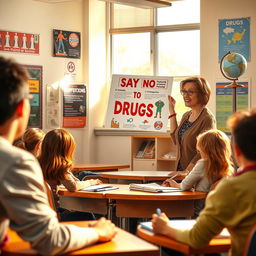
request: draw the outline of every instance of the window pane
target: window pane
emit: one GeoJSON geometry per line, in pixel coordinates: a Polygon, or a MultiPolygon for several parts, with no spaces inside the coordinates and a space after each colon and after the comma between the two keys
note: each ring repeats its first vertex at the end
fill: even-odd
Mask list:
{"type": "Polygon", "coordinates": [[[132,7],[124,5],[114,4],[113,16],[113,27],[111,28],[120,28],[135,27],[152,26],[151,22],[152,9],[147,9],[132,7]]]}
{"type": "Polygon", "coordinates": [[[163,32],[158,33],[158,75],[177,76],[183,76],[198,75],[200,72],[200,34],[199,30],[191,30],[187,31],[163,32]]]}
{"type": "Polygon", "coordinates": [[[181,80],[185,79],[185,77],[181,77],[183,78],[174,78],[172,90],[172,97],[176,100],[175,109],[175,110],[177,114],[177,120],[180,120],[182,116],[186,111],[190,110],[190,108],[186,107],[184,103],[183,97],[180,93],[180,84],[181,80]]]}
{"type": "Polygon", "coordinates": [[[159,8],[157,10],[157,26],[166,25],[186,24],[191,23],[199,23],[200,21],[200,0],[186,0],[182,1],[172,2],[172,6],[171,7],[159,8]]]}
{"type": "Polygon", "coordinates": [[[116,34],[112,35],[112,74],[122,74],[143,75],[151,75],[152,73],[150,62],[150,33],[136,33],[132,34],[116,34]]]}

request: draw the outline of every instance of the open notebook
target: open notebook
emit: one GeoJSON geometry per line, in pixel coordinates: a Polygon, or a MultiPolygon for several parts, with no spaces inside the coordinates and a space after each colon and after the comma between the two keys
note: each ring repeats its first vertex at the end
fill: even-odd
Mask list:
{"type": "MultiPolygon", "coordinates": [[[[118,189],[118,187],[113,186],[105,184],[100,184],[102,185],[94,185],[90,186],[80,189],[80,191],[98,192],[102,191],[113,190],[118,189]]],[[[61,188],[66,188],[62,185],[58,186],[61,188]]]]}
{"type": "MultiPolygon", "coordinates": [[[[183,229],[183,230],[192,228],[195,223],[196,223],[196,220],[170,220],[170,223],[173,228],[179,229],[183,229]]],[[[221,238],[225,238],[230,237],[230,234],[226,228],[224,228],[220,234],[215,237],[221,238]]],[[[142,222],[140,223],[141,227],[142,227],[150,231],[152,231],[152,222],[142,222]]]]}
{"type": "Polygon", "coordinates": [[[131,190],[135,190],[147,192],[161,193],[162,192],[178,192],[183,191],[177,188],[172,187],[168,187],[160,186],[159,184],[155,183],[141,184],[137,184],[133,183],[129,185],[129,189],[131,190]]]}

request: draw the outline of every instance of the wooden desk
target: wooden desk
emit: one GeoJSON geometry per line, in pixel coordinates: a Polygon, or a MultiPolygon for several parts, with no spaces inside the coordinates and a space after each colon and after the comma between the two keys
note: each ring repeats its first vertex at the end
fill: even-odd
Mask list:
{"type": "Polygon", "coordinates": [[[150,218],[155,209],[159,207],[166,213],[168,217],[188,217],[194,215],[194,200],[205,198],[207,194],[203,192],[182,192],[160,193],[153,193],[138,191],[129,191],[129,185],[111,184],[114,186],[118,186],[119,190],[112,190],[100,192],[88,192],[84,191],[70,192],[64,189],[60,189],[59,193],[61,196],[61,203],[62,207],[73,210],[84,211],[91,211],[96,213],[107,214],[108,212],[108,217],[111,218],[111,210],[115,209],[115,215],[118,217],[150,218]]]}
{"type": "Polygon", "coordinates": [[[101,177],[111,179],[115,179],[134,180],[139,180],[144,182],[155,181],[163,181],[169,177],[168,175],[169,171],[119,171],[117,172],[111,172],[103,173],[102,172],[101,177]]]}
{"type": "Polygon", "coordinates": [[[228,252],[231,246],[231,239],[229,238],[213,238],[208,245],[203,248],[199,249],[194,249],[187,245],[162,235],[157,235],[152,232],[147,230],[143,228],[139,225],[137,229],[137,232],[138,236],[152,243],[178,251],[186,254],[217,253],[228,252]]]}
{"type": "Polygon", "coordinates": [[[88,163],[78,163],[73,166],[73,171],[90,171],[95,172],[100,171],[98,172],[107,171],[118,171],[118,169],[123,169],[130,168],[130,165],[124,164],[106,164],[88,163]]]}
{"type": "MultiPolygon", "coordinates": [[[[66,255],[80,255],[101,256],[105,255],[110,256],[116,256],[120,255],[125,256],[134,256],[138,255],[147,256],[159,256],[159,249],[155,246],[127,232],[118,228],[118,232],[115,238],[111,241],[103,243],[98,243],[82,249],[72,252],[65,254],[66,255]]],[[[30,248],[30,244],[28,242],[24,242],[17,234],[15,231],[9,230],[7,231],[11,238],[9,242],[2,248],[2,256],[27,255],[37,255],[36,251],[30,248]]],[[[65,222],[67,223],[85,227],[88,226],[89,221],[84,222],[65,222]]]]}

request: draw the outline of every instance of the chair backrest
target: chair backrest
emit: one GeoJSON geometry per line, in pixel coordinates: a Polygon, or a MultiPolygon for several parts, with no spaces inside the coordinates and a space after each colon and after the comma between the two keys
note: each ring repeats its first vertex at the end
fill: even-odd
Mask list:
{"type": "Polygon", "coordinates": [[[56,205],[55,206],[54,196],[50,185],[45,181],[44,181],[47,193],[49,203],[52,209],[57,212],[56,205]]]}
{"type": "Polygon", "coordinates": [[[251,230],[247,238],[246,244],[244,250],[243,256],[255,256],[256,254],[256,223],[251,230]]]}

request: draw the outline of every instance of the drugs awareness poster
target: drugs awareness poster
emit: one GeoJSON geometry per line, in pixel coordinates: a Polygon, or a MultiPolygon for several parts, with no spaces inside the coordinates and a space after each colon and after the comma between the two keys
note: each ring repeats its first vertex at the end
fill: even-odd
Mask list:
{"type": "Polygon", "coordinates": [[[110,93],[108,107],[106,117],[106,128],[146,131],[163,132],[167,132],[167,128],[169,111],[168,95],[171,95],[173,77],[142,76],[122,75],[113,75],[112,78],[110,93]]]}

